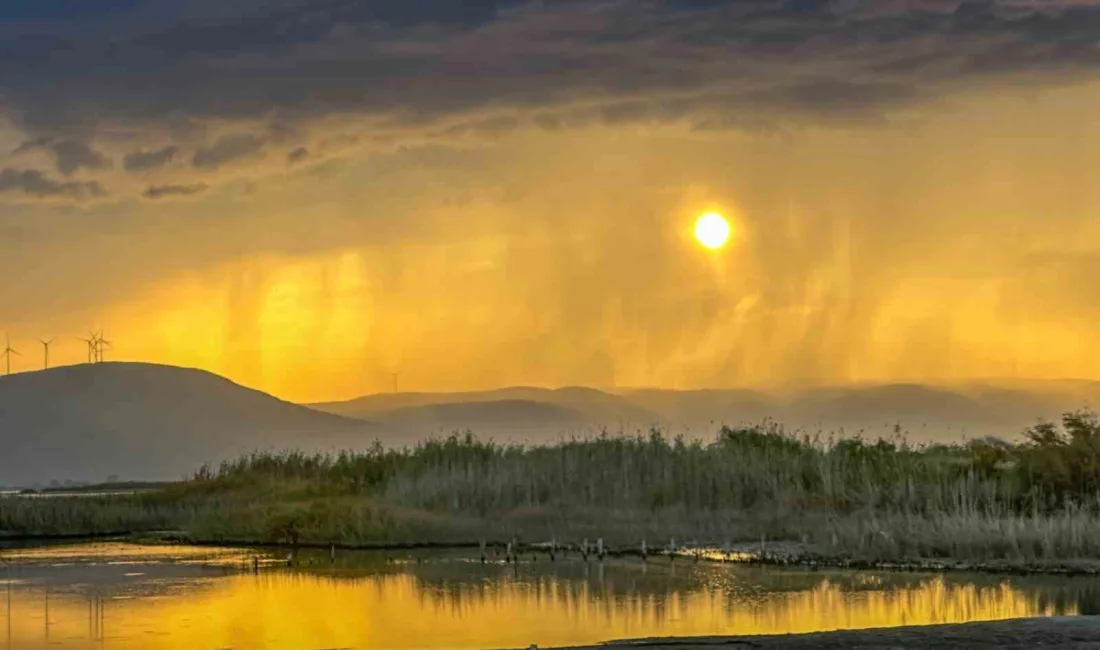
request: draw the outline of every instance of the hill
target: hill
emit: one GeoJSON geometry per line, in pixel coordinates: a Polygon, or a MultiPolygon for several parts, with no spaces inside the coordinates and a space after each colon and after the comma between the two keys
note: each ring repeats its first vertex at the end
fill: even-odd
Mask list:
{"type": "Polygon", "coordinates": [[[586,387],[569,387],[554,389],[531,387],[508,387],[495,390],[443,393],[403,393],[373,394],[347,401],[311,404],[311,408],[345,416],[372,420],[386,429],[419,437],[428,434],[470,429],[482,436],[508,440],[533,442],[558,439],[565,435],[589,433],[604,427],[612,431],[643,429],[655,425],[667,425],[666,420],[659,415],[623,397],[586,387]]]}
{"type": "Polygon", "coordinates": [[[421,435],[437,433],[446,434],[456,430],[470,430],[482,436],[503,436],[511,440],[560,436],[572,430],[582,429],[589,423],[583,412],[553,404],[523,400],[497,400],[491,401],[446,403],[404,407],[382,414],[387,429],[415,432],[421,435]]]}
{"type": "Polygon", "coordinates": [[[687,432],[690,437],[710,438],[720,425],[754,424],[770,418],[796,429],[872,436],[890,435],[898,426],[915,442],[947,442],[986,436],[1013,438],[1041,418],[1056,419],[1064,412],[1100,403],[1100,383],[1067,380],[1047,382],[976,382],[945,386],[902,384],[818,387],[775,392],[729,389],[683,390],[655,389],[622,389],[612,392],[576,387],[557,389],[518,387],[462,393],[398,393],[370,395],[344,402],[311,405],[315,408],[352,417],[370,419],[386,427],[416,435],[469,428],[481,435],[503,440],[557,440],[563,435],[600,430],[631,432],[657,425],[673,433],[687,432]],[[568,410],[568,414],[552,410],[549,405],[568,410]],[[476,405],[463,410],[459,405],[476,405]]]}
{"type": "Polygon", "coordinates": [[[757,391],[745,390],[710,389],[694,390],[630,389],[619,394],[640,407],[658,414],[661,419],[675,426],[712,431],[723,424],[757,423],[767,418],[780,418],[783,414],[781,402],[778,397],[757,391]]]}
{"type": "Polygon", "coordinates": [[[914,442],[948,442],[984,436],[1013,438],[1041,418],[1056,419],[1064,412],[1085,407],[1090,403],[1087,387],[1058,384],[1020,386],[989,383],[948,386],[901,384],[821,387],[770,393],[740,390],[673,391],[657,390],[625,391],[624,396],[654,410],[667,420],[692,430],[712,431],[716,425],[756,423],[764,419],[773,419],[791,428],[828,433],[860,434],[870,437],[890,435],[897,426],[914,442]]]}
{"type": "Polygon", "coordinates": [[[292,404],[204,371],[141,363],[105,363],[68,366],[0,377],[0,485],[46,484],[51,480],[102,481],[113,475],[132,480],[178,479],[203,465],[251,451],[293,448],[326,449],[367,446],[382,430],[370,422],[350,419],[292,404]]]}

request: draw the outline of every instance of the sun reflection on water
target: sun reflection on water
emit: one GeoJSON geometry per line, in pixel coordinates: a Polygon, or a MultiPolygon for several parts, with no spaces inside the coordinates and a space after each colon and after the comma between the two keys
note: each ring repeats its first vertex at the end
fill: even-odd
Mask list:
{"type": "Polygon", "coordinates": [[[375,564],[358,571],[318,564],[317,569],[216,573],[190,565],[184,573],[165,573],[154,565],[137,570],[132,565],[52,566],[49,571],[74,571],[61,577],[15,569],[7,610],[0,606],[0,628],[12,648],[127,648],[167,649],[228,647],[246,648],[464,648],[548,646],[592,643],[616,638],[724,634],[759,634],[952,622],[1077,613],[1076,601],[1049,585],[1041,588],[1007,580],[934,575],[785,571],[728,565],[662,566],[624,561],[585,565],[578,561],[507,567],[432,558],[421,564],[375,564]]]}

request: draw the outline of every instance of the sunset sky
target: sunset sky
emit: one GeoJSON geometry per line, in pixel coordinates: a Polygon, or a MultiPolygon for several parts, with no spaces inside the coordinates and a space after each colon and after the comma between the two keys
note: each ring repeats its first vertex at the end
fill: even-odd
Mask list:
{"type": "Polygon", "coordinates": [[[0,329],[11,334],[16,372],[42,367],[41,339],[56,336],[50,363],[84,362],[87,331],[102,328],[114,345],[106,358],[199,366],[290,400],[326,400],[391,389],[395,371],[402,390],[457,390],[514,385],[722,387],[865,381],[1100,376],[1100,0],[547,0],[536,2],[429,0],[36,0],[3,4],[0,19],[0,329]],[[708,251],[691,234],[696,217],[713,210],[733,224],[728,245],[708,251]]]}

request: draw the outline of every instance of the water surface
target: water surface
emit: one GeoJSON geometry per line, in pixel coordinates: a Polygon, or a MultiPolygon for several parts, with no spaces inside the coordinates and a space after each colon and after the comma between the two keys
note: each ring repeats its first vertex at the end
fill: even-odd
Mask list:
{"type": "Polygon", "coordinates": [[[739,565],[628,559],[586,563],[577,558],[526,558],[518,565],[481,561],[458,552],[404,553],[342,552],[331,562],[328,553],[302,554],[293,568],[281,556],[231,549],[115,544],[93,544],[0,550],[0,648],[146,649],[259,648],[508,648],[583,644],[628,637],[777,633],[985,620],[1040,615],[1100,612],[1100,583],[1091,579],[1009,578],[983,575],[785,570],[739,565]]]}

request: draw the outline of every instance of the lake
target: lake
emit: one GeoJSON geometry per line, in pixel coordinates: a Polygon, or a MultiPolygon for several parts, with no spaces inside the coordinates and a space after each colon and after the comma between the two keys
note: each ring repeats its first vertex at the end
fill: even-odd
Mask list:
{"type": "Polygon", "coordinates": [[[327,552],[302,552],[295,567],[288,567],[283,553],[201,547],[99,543],[0,550],[0,648],[146,649],[261,648],[281,649],[364,648],[521,648],[590,643],[628,637],[774,633],[987,620],[1038,615],[1100,613],[1100,581],[1086,578],[1004,577],[986,575],[783,569],[660,558],[644,563],[636,558],[584,563],[578,556],[550,562],[545,555],[510,566],[493,557],[486,565],[466,552],[338,552],[332,563],[327,552]]]}

